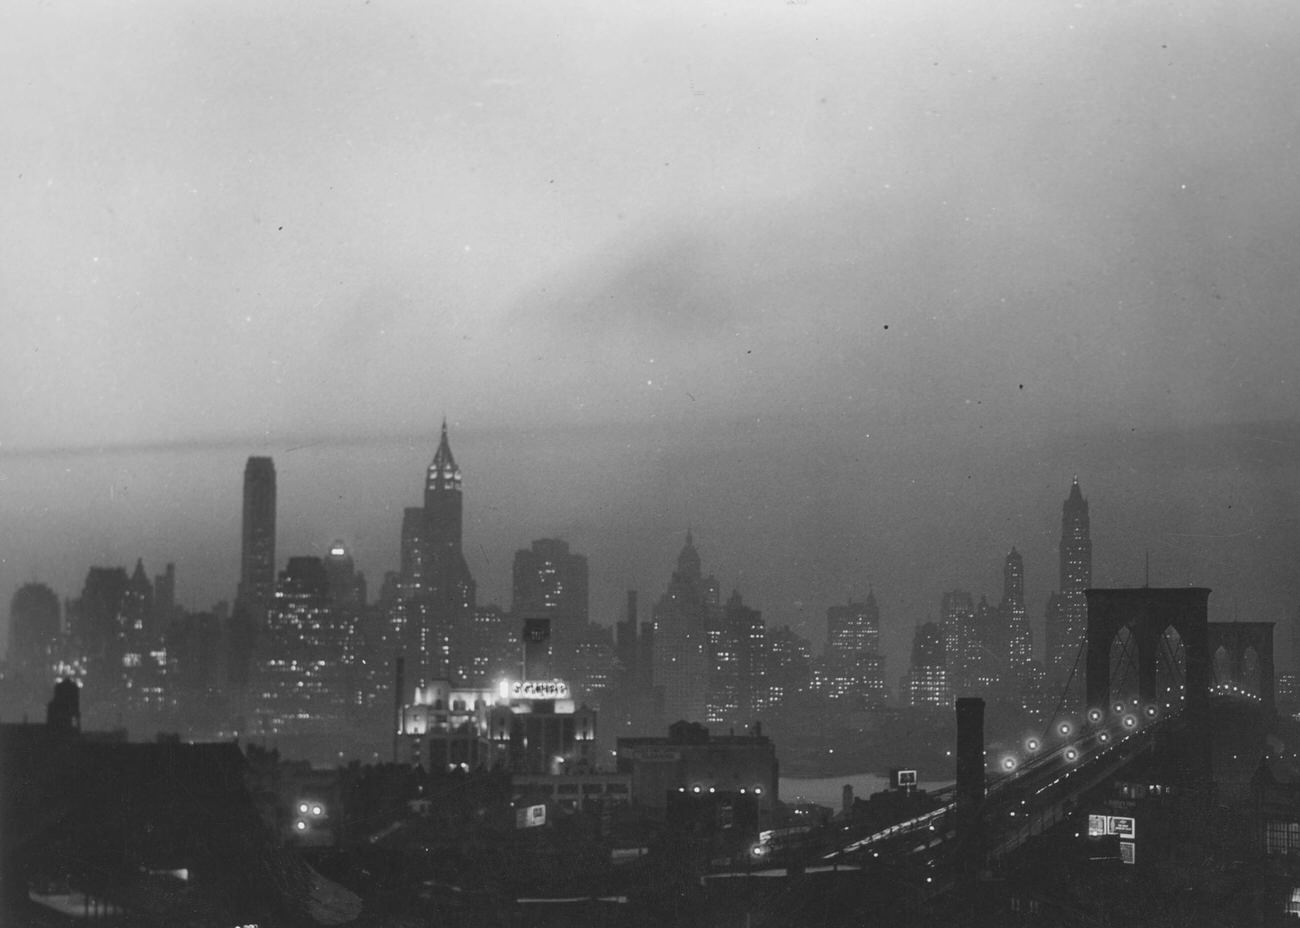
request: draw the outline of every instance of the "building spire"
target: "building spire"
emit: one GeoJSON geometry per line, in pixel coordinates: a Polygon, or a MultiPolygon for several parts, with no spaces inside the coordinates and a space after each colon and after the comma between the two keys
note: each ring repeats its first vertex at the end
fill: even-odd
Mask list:
{"type": "Polygon", "coordinates": [[[441,426],[439,443],[433,459],[428,468],[426,483],[426,495],[431,492],[453,490],[457,491],[461,489],[462,476],[450,448],[446,418],[444,414],[441,426]]]}

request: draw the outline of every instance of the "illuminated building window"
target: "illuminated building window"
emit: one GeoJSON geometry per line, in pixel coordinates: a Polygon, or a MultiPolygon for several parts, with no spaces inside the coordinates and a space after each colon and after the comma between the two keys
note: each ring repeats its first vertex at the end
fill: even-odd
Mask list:
{"type": "Polygon", "coordinates": [[[1300,851],[1300,823],[1293,822],[1267,821],[1265,832],[1265,849],[1267,854],[1290,854],[1300,851]]]}

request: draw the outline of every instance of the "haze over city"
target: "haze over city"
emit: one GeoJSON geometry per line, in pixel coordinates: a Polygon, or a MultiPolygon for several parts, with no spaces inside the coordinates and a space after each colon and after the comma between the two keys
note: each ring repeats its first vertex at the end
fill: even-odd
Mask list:
{"type": "Polygon", "coordinates": [[[891,674],[902,669],[914,624],[934,617],[942,591],[958,587],[997,598],[1001,559],[1013,544],[1025,555],[1028,611],[1040,652],[1043,604],[1056,583],[1060,504],[1075,474],[1092,504],[1096,582],[1109,585],[1153,583],[1214,587],[1214,617],[1282,621],[1295,613],[1296,488],[1295,268],[1286,245],[1296,239],[1293,100],[1297,13],[1286,4],[1044,7],[1016,2],[959,11],[934,2],[900,7],[813,1],[801,3],[642,6],[333,4],[303,16],[265,7],[11,8],[0,13],[0,71],[10,130],[0,142],[6,398],[0,405],[0,590],[37,578],[74,597],[89,565],[177,562],[179,601],[199,609],[232,596],[238,573],[240,471],[249,453],[277,459],[281,557],[345,541],[374,584],[396,566],[402,506],[414,505],[445,414],[465,477],[466,551],[484,602],[509,598],[509,557],[532,538],[557,535],[591,558],[593,619],[613,622],[627,587],[658,596],[689,526],[708,570],[764,614],[821,642],[826,606],[876,589],[891,674]]]}

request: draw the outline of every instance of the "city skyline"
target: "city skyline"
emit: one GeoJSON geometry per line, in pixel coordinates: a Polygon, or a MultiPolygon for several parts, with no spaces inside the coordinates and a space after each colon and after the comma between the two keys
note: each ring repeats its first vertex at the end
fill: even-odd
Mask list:
{"type": "MultiPolygon", "coordinates": [[[[940,587],[912,589],[896,579],[901,565],[896,561],[881,560],[879,581],[868,578],[853,586],[854,572],[848,572],[849,588],[837,595],[840,586],[824,590],[824,603],[810,598],[797,605],[790,596],[773,604],[761,597],[779,595],[784,591],[770,580],[764,584],[761,566],[740,564],[742,544],[728,549],[725,532],[720,538],[707,526],[689,523],[703,529],[710,566],[721,561],[728,565],[726,571],[716,570],[725,597],[735,587],[763,613],[770,627],[790,624],[819,649],[824,636],[826,607],[851,597],[861,598],[871,586],[882,601],[882,649],[893,667],[904,669],[915,625],[939,618],[940,595],[947,587],[963,587],[996,602],[1002,593],[1002,563],[1010,544],[998,552],[1000,543],[989,526],[969,525],[964,527],[977,541],[970,550],[946,548],[946,556],[960,566],[948,571],[938,553],[924,566],[930,577],[952,577],[940,587]],[[995,556],[985,561],[978,553],[991,547],[995,556]]],[[[668,553],[663,563],[644,553],[640,562],[628,562],[638,583],[619,585],[596,557],[592,569],[592,619],[611,625],[620,617],[627,588],[638,589],[644,602],[658,595],[686,530],[668,526],[663,539],[649,544],[640,537],[639,553],[658,548],[668,553]]],[[[1056,565],[1061,516],[1027,512],[1026,524],[1036,519],[1047,526],[1039,531],[1040,543],[1014,545],[1027,555],[1026,613],[1033,631],[1035,657],[1043,656],[1044,638],[1043,617],[1048,593],[1056,588],[1056,579],[1047,573],[1056,565]]],[[[481,600],[510,606],[510,555],[527,540],[508,541],[498,557],[493,557],[481,542],[474,546],[474,526],[483,524],[480,510],[500,511],[503,507],[480,498],[471,464],[465,516],[470,536],[466,552],[476,574],[484,577],[491,592],[481,600]],[[473,550],[480,555],[476,565],[473,550]]],[[[234,560],[232,579],[226,584],[202,563],[181,561],[178,571],[179,605],[205,610],[220,598],[232,602],[238,582],[239,545],[238,532],[239,493],[238,468],[233,483],[236,537],[229,539],[216,560],[234,560]],[[194,601],[195,588],[212,590],[218,595],[194,601]],[[208,577],[206,587],[198,584],[203,582],[196,574],[208,577]]],[[[1146,565],[1102,550],[1101,562],[1109,579],[1097,579],[1096,585],[1142,585],[1146,565]]],[[[335,541],[353,534],[334,530],[327,542],[324,536],[294,545],[277,538],[281,570],[292,555],[326,555],[335,541]]],[[[377,590],[385,570],[398,570],[396,553],[388,564],[374,555],[375,548],[359,549],[349,538],[347,551],[358,559],[358,567],[366,572],[372,591],[377,590]]],[[[1279,596],[1276,616],[1240,615],[1240,605],[1232,602],[1233,586],[1217,587],[1216,596],[1224,599],[1216,605],[1221,618],[1262,619],[1287,624],[1287,603],[1279,596]]],[[[101,557],[83,565],[65,565],[64,570],[71,578],[67,586],[61,586],[50,576],[36,578],[53,586],[59,597],[72,598],[79,590],[86,570],[92,566],[118,566],[101,557]]],[[[1168,576],[1170,569],[1157,555],[1153,564],[1153,584],[1182,585],[1186,580],[1168,576]]],[[[1045,511],[1057,513],[1070,489],[1043,487],[1038,496],[1055,498],[1045,511]]],[[[609,552],[611,546],[570,540],[591,535],[566,533],[574,552],[586,554],[588,550],[609,552]]],[[[1099,494],[1101,499],[1124,499],[1123,492],[1100,487],[1094,492],[1086,477],[1081,481],[1090,501],[1099,494]]],[[[162,569],[162,557],[128,554],[117,559],[125,566],[142,556],[150,569],[162,569]]],[[[280,521],[299,524],[312,514],[281,509],[280,521]]],[[[797,589],[815,596],[819,589],[804,581],[797,589]]],[[[509,511],[502,514],[503,530],[509,535],[511,523],[509,511]]],[[[1142,500],[1135,500],[1140,510],[1126,514],[1130,520],[1144,512],[1142,500]]],[[[380,538],[381,547],[397,548],[394,540],[380,538]]],[[[406,482],[412,484],[428,465],[422,465],[406,482]]],[[[538,532],[533,539],[562,535],[557,532],[538,532]]],[[[400,526],[394,525],[391,532],[398,535],[400,526]]],[[[1103,526],[1100,537],[1110,536],[1103,526]]],[[[401,512],[398,504],[387,510],[401,512]]],[[[1115,522],[1125,517],[1116,512],[1115,522]]]]}

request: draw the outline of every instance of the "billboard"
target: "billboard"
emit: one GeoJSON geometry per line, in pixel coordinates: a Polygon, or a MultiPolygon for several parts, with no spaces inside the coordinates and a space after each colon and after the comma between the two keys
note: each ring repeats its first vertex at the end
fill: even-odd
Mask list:
{"type": "Polygon", "coordinates": [[[1114,835],[1126,839],[1131,842],[1135,839],[1135,818],[1128,816],[1112,816],[1096,814],[1089,814],[1088,819],[1088,836],[1093,837],[1114,835]]]}
{"type": "Polygon", "coordinates": [[[916,788],[918,781],[918,772],[914,769],[900,769],[896,771],[896,787],[901,789],[916,788]]]}
{"type": "Polygon", "coordinates": [[[1120,841],[1119,844],[1121,860],[1125,864],[1131,865],[1135,864],[1135,842],[1131,841],[1120,841]]]}
{"type": "Polygon", "coordinates": [[[1111,829],[1110,834],[1114,834],[1132,841],[1135,837],[1135,819],[1132,817],[1110,816],[1110,825],[1111,829]]]}

